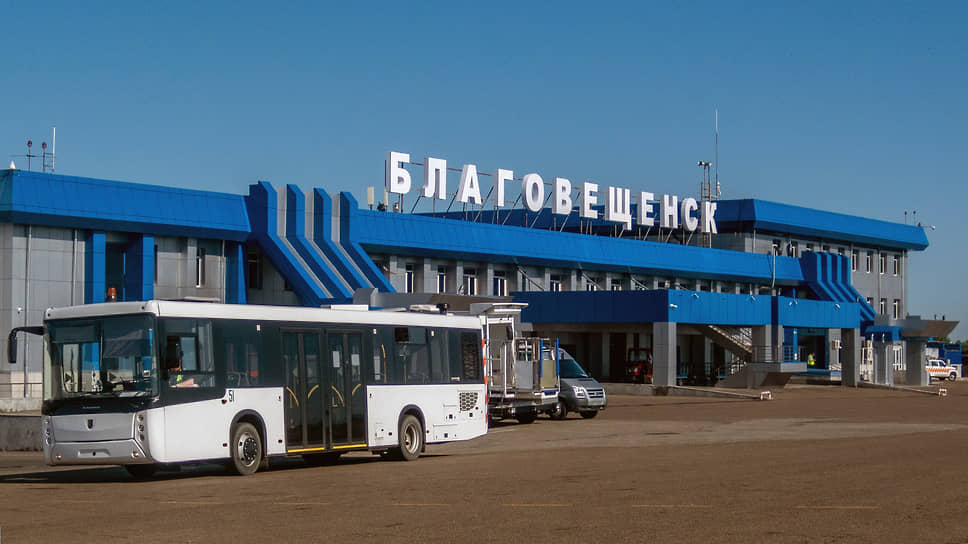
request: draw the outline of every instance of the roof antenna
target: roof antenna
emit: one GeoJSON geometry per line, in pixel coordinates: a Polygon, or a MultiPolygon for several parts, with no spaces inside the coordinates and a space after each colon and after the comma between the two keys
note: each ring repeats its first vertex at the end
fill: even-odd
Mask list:
{"type": "Polygon", "coordinates": [[[718,108],[714,109],[715,115],[715,154],[714,158],[715,172],[716,194],[717,199],[721,196],[721,192],[720,185],[718,177],[718,108]]]}

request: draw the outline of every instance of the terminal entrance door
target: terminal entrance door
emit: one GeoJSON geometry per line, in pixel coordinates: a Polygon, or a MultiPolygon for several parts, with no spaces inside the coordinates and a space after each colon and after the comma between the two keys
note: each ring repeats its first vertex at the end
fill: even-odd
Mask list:
{"type": "Polygon", "coordinates": [[[288,453],[298,453],[319,451],[325,448],[324,408],[326,395],[321,382],[320,334],[316,331],[297,331],[289,330],[282,332],[282,353],[286,373],[285,396],[286,444],[288,453]]]}
{"type": "Polygon", "coordinates": [[[366,443],[365,428],[365,388],[362,381],[363,373],[362,335],[358,332],[329,331],[327,335],[328,356],[330,383],[330,397],[329,401],[332,444],[334,448],[345,445],[366,443]]]}

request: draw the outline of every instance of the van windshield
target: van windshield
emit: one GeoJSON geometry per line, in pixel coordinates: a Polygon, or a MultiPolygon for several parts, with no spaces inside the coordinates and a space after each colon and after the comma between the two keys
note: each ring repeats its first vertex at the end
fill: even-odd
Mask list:
{"type": "Polygon", "coordinates": [[[559,361],[559,372],[560,378],[568,378],[573,379],[590,377],[576,360],[565,354],[562,354],[559,361]]]}

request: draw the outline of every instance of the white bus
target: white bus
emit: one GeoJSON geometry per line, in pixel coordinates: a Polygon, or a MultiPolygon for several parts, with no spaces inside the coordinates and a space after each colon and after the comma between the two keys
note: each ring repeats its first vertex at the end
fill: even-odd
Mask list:
{"type": "Polygon", "coordinates": [[[193,302],[150,301],[105,303],[47,310],[43,327],[21,327],[10,332],[9,360],[15,362],[17,332],[44,334],[44,393],[42,435],[45,459],[49,465],[90,464],[120,464],[136,477],[148,477],[160,468],[189,462],[223,460],[237,473],[247,475],[267,465],[269,457],[302,456],[311,463],[331,463],[346,451],[365,450],[407,460],[417,459],[426,444],[470,439],[487,433],[487,404],[480,318],[423,313],[220,304],[193,302]]]}

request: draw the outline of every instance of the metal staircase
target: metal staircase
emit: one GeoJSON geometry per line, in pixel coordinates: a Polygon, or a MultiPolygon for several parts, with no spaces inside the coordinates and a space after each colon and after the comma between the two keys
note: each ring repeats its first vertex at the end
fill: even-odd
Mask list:
{"type": "Polygon", "coordinates": [[[752,329],[748,327],[709,325],[696,325],[696,328],[705,336],[739,358],[745,361],[753,361],[752,329]]]}

